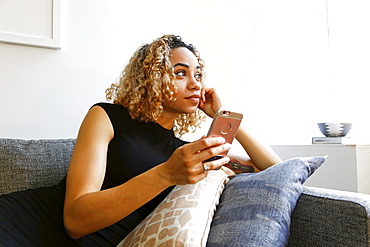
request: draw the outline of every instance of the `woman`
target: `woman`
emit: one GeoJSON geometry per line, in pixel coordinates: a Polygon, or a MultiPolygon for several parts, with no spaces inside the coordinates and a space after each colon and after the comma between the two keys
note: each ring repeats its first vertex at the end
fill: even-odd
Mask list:
{"type": "MultiPolygon", "coordinates": [[[[203,163],[207,159],[230,149],[230,145],[222,138],[206,138],[190,143],[185,142],[178,138],[183,134],[196,129],[204,119],[204,113],[210,117],[223,105],[214,89],[206,88],[203,81],[204,64],[195,48],[181,40],[180,36],[166,35],[149,44],[145,44],[136,51],[123,72],[119,82],[111,86],[107,91],[107,99],[113,99],[113,104],[101,103],[94,105],[87,114],[80,129],[66,179],[53,189],[43,193],[51,197],[58,197],[65,188],[65,197],[63,211],[64,231],[60,213],[55,213],[52,220],[57,227],[51,231],[50,227],[34,232],[34,239],[41,238],[49,240],[41,240],[36,244],[46,246],[53,242],[65,246],[115,246],[160,203],[175,185],[196,183],[207,176],[206,166],[211,170],[226,164],[230,161],[229,157],[203,163]]],[[[241,128],[236,137],[251,158],[250,164],[261,170],[281,161],[270,148],[260,144],[241,128]]],[[[52,211],[44,207],[41,211],[47,211],[48,218],[59,209],[55,206],[52,211]]]]}

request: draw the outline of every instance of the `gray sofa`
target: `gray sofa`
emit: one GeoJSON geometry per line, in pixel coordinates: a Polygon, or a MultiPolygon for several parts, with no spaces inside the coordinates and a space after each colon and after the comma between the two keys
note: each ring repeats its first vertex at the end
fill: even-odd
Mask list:
{"type": "MultiPolygon", "coordinates": [[[[290,238],[288,246],[300,247],[347,246],[370,246],[370,195],[340,191],[309,187],[304,187],[304,192],[300,197],[292,215],[291,232],[290,238]]],[[[16,139],[0,139],[0,194],[10,193],[10,192],[53,185],[57,183],[65,176],[73,148],[75,143],[75,139],[28,140],[16,139]]]]}

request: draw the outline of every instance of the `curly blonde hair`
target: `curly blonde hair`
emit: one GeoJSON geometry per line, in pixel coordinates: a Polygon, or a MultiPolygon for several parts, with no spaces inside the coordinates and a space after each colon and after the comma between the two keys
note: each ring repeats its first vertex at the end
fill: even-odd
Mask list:
{"type": "MultiPolygon", "coordinates": [[[[185,47],[191,51],[196,57],[200,66],[201,73],[204,75],[204,63],[195,47],[182,41],[181,36],[171,35],[164,35],[151,43],[142,45],[133,55],[124,69],[118,82],[110,86],[106,91],[106,97],[108,101],[113,100],[113,104],[120,104],[127,108],[131,118],[146,122],[155,122],[164,110],[162,104],[165,100],[173,102],[177,100],[177,88],[174,82],[175,76],[173,67],[170,61],[171,50],[180,47],[185,47]]],[[[196,130],[205,119],[205,115],[201,110],[197,109],[195,113],[189,114],[179,114],[175,121],[173,129],[176,136],[180,137],[184,134],[196,130]]],[[[204,81],[203,76],[200,82],[204,88],[204,81]]]]}

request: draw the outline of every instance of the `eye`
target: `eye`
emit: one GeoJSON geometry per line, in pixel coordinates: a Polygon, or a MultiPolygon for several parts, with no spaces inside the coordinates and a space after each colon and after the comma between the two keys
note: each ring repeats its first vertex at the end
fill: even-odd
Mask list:
{"type": "Polygon", "coordinates": [[[201,80],[203,75],[201,73],[197,73],[195,76],[196,80],[199,81],[201,80]]]}
{"type": "Polygon", "coordinates": [[[180,70],[176,72],[175,71],[175,75],[179,77],[184,77],[186,74],[184,70],[180,70]]]}

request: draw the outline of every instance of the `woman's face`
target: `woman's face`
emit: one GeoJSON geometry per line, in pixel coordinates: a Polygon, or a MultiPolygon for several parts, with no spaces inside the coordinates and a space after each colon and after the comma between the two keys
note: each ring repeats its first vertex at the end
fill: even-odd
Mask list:
{"type": "Polygon", "coordinates": [[[202,76],[200,66],[196,57],[191,51],[184,47],[180,47],[172,50],[170,60],[174,69],[175,78],[174,82],[177,87],[177,95],[176,93],[177,100],[174,102],[167,102],[167,101],[163,103],[164,110],[168,112],[179,113],[194,113],[198,106],[200,101],[201,85],[200,81],[202,76]]]}

